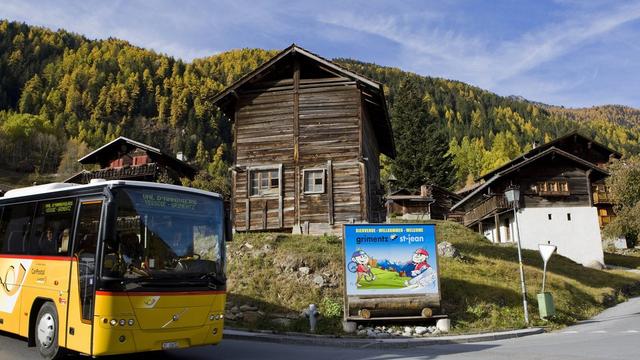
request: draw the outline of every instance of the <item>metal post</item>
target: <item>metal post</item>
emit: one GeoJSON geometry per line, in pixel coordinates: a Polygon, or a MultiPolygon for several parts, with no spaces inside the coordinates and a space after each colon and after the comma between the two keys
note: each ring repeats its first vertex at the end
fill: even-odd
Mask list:
{"type": "Polygon", "coordinates": [[[522,258],[521,247],[519,226],[517,217],[516,202],[515,200],[513,203],[513,211],[517,234],[517,244],[520,274],[521,287],[523,299],[523,303],[525,323],[528,325],[529,324],[529,320],[528,307],[526,295],[526,289],[524,271],[522,258]]]}
{"type": "Polygon", "coordinates": [[[541,293],[544,293],[545,291],[546,274],[547,261],[544,261],[543,276],[542,287],[542,289],[541,293]]]}

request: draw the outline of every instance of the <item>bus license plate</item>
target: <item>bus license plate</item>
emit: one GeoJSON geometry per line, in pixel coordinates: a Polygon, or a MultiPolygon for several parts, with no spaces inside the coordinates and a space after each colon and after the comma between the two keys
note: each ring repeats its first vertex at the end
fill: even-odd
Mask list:
{"type": "Polygon", "coordinates": [[[162,345],[162,349],[165,350],[175,349],[178,348],[178,343],[176,342],[163,342],[162,345]]]}

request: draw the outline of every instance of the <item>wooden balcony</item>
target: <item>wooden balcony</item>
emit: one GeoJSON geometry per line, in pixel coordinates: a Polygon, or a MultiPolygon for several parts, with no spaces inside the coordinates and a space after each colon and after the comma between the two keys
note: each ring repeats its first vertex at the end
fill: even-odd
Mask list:
{"type": "Polygon", "coordinates": [[[474,223],[498,212],[509,208],[508,204],[503,194],[499,195],[494,195],[486,199],[473,209],[465,214],[463,218],[463,222],[465,226],[473,225],[474,223]]]}
{"type": "Polygon", "coordinates": [[[158,167],[156,163],[148,163],[148,164],[133,166],[127,166],[119,168],[109,168],[97,170],[83,174],[83,182],[88,184],[91,179],[103,179],[107,180],[128,179],[137,179],[147,177],[152,177],[156,175],[158,171],[158,167]]]}
{"type": "Polygon", "coordinates": [[[611,204],[612,202],[611,195],[609,192],[603,191],[594,191],[592,195],[593,197],[593,203],[596,204],[611,204]]]}

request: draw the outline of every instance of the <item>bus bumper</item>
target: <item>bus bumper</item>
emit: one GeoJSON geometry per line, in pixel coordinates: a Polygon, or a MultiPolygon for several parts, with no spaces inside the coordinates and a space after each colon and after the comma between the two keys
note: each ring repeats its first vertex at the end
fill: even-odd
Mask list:
{"type": "Polygon", "coordinates": [[[220,342],[222,338],[223,328],[223,321],[220,320],[203,326],[182,329],[158,330],[129,329],[116,327],[109,329],[98,326],[94,327],[94,344],[92,352],[94,356],[110,355],[140,352],[163,350],[179,349],[205,345],[214,345],[220,342]]]}

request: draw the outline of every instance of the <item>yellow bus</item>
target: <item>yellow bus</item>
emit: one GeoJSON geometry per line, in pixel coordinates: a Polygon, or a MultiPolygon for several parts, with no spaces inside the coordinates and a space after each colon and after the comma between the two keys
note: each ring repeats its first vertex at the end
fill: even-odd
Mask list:
{"type": "Polygon", "coordinates": [[[94,356],[183,348],[218,343],[222,337],[225,297],[225,240],[231,239],[230,223],[225,215],[222,197],[214,193],[171,185],[144,182],[99,180],[86,185],[56,183],[12,190],[0,199],[0,332],[14,333],[27,339],[29,346],[35,346],[44,358],[54,359],[67,350],[94,356]]]}

